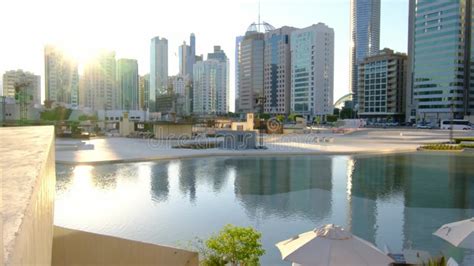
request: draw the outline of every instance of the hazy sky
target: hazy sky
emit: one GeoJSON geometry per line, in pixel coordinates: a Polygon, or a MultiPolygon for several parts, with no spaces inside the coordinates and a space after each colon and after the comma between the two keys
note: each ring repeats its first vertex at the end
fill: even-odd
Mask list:
{"type": "MultiPolygon", "coordinates": [[[[189,34],[193,31],[196,35],[197,54],[206,54],[212,51],[214,45],[221,45],[230,60],[231,110],[234,104],[234,64],[235,36],[244,34],[248,25],[257,20],[259,0],[115,0],[4,0],[0,2],[2,37],[0,43],[0,73],[13,69],[23,69],[44,76],[43,46],[48,43],[58,44],[68,49],[74,56],[84,61],[93,51],[103,48],[116,51],[117,58],[133,58],[138,60],[140,74],[149,73],[149,51],[150,39],[155,36],[166,37],[169,42],[169,75],[178,73],[178,46],[185,40],[189,43],[189,34]]],[[[335,100],[348,92],[349,42],[349,0],[261,0],[261,19],[278,28],[285,25],[297,27],[303,27],[322,22],[335,29],[335,78],[334,82],[335,100]]],[[[397,51],[406,52],[407,34],[408,0],[382,0],[381,31],[381,48],[388,47],[397,51]]],[[[44,91],[44,77],[42,86],[44,91]]]]}

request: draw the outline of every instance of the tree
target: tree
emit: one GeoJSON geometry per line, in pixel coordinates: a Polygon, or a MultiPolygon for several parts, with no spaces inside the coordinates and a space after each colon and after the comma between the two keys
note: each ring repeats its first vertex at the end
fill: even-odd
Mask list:
{"type": "Polygon", "coordinates": [[[354,118],[355,114],[352,108],[350,108],[344,107],[340,112],[340,118],[343,119],[350,119],[354,118]]]}
{"type": "Polygon", "coordinates": [[[288,120],[292,121],[296,121],[296,117],[303,117],[301,115],[295,114],[293,113],[288,116],[288,120]]]}
{"type": "Polygon", "coordinates": [[[63,107],[59,106],[55,108],[50,110],[46,110],[42,112],[41,111],[40,117],[42,120],[51,121],[64,121],[68,119],[72,111],[71,109],[67,109],[63,107]]]}
{"type": "Polygon", "coordinates": [[[276,121],[277,120],[280,122],[284,122],[285,118],[285,116],[281,115],[277,115],[276,117],[276,121]]]}
{"type": "Polygon", "coordinates": [[[327,115],[326,119],[328,123],[329,122],[336,122],[338,118],[338,116],[336,115],[327,115]]]}
{"type": "Polygon", "coordinates": [[[86,121],[88,120],[93,121],[97,121],[97,117],[94,115],[89,116],[84,114],[82,116],[81,114],[78,118],[79,121],[86,121]]]}
{"type": "Polygon", "coordinates": [[[238,227],[228,224],[218,233],[220,234],[211,237],[205,242],[208,252],[203,264],[208,266],[213,265],[224,265],[228,263],[232,265],[259,265],[259,259],[265,252],[260,241],[261,233],[250,227],[238,227]]]}
{"type": "Polygon", "coordinates": [[[53,105],[54,101],[52,100],[44,100],[44,105],[46,109],[51,109],[53,105]]]}

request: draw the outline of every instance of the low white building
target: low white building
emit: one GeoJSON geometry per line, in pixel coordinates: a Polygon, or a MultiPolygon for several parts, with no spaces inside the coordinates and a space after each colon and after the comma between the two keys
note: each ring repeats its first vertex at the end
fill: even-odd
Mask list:
{"type": "Polygon", "coordinates": [[[99,121],[119,122],[124,119],[122,118],[124,117],[124,113],[128,113],[128,119],[131,121],[142,121],[140,122],[151,120],[151,116],[152,116],[148,111],[138,110],[100,110],[98,111],[97,112],[97,116],[99,121]]]}
{"type": "Polygon", "coordinates": [[[14,98],[1,96],[0,99],[0,121],[17,121],[23,118],[26,120],[40,120],[40,113],[42,109],[39,107],[35,107],[34,103],[28,103],[23,106],[23,111],[21,104],[17,102],[14,98]]]}

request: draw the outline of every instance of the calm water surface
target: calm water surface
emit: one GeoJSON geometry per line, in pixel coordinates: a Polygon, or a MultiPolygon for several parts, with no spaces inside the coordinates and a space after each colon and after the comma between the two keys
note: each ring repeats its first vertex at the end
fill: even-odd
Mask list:
{"type": "Polygon", "coordinates": [[[148,242],[184,247],[195,237],[206,238],[228,223],[243,226],[253,226],[262,233],[262,239],[266,252],[261,261],[264,265],[284,265],[274,244],[285,239],[328,223],[339,224],[349,229],[355,234],[375,244],[382,249],[387,246],[396,253],[407,248],[426,250],[433,254],[443,253],[454,257],[459,261],[474,261],[474,252],[455,248],[431,234],[444,223],[474,217],[474,156],[413,153],[367,157],[355,156],[316,156],[205,158],[181,160],[89,166],[57,166],[57,192],[55,206],[55,224],[61,226],[148,242]]]}

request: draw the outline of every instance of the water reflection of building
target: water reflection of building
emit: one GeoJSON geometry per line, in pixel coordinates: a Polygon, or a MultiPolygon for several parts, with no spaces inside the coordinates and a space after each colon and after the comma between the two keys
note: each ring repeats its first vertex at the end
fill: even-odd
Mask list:
{"type": "Polygon", "coordinates": [[[186,165],[182,166],[181,166],[179,178],[179,189],[181,193],[185,195],[189,194],[189,198],[191,202],[194,202],[196,198],[196,172],[198,171],[199,165],[199,161],[191,160],[193,161],[184,161],[186,165]]]}
{"type": "Polygon", "coordinates": [[[432,252],[446,251],[453,248],[448,244],[431,234],[442,225],[448,223],[469,218],[474,215],[474,180],[473,176],[474,170],[474,157],[458,155],[454,156],[438,155],[427,155],[425,156],[410,156],[411,165],[404,166],[411,168],[412,174],[411,178],[406,179],[404,194],[405,202],[403,231],[405,236],[404,243],[404,247],[412,247],[415,249],[427,249],[432,252]]]}
{"type": "Polygon", "coordinates": [[[169,191],[169,183],[168,168],[170,163],[168,162],[166,163],[156,163],[151,166],[151,174],[150,178],[151,186],[151,196],[153,201],[160,202],[166,201],[168,199],[169,191]]]}
{"type": "Polygon", "coordinates": [[[249,214],[254,215],[259,211],[266,215],[274,215],[282,217],[286,217],[296,215],[302,216],[314,220],[321,219],[327,216],[331,210],[331,197],[332,159],[328,157],[314,158],[316,157],[277,157],[267,158],[264,157],[260,158],[230,159],[226,160],[226,164],[234,166],[237,170],[235,181],[235,192],[238,200],[242,202],[249,214]]]}
{"type": "Polygon", "coordinates": [[[117,184],[117,177],[121,172],[123,167],[119,165],[104,165],[92,167],[91,174],[93,187],[105,190],[111,190],[116,188],[117,184]]]}
{"type": "Polygon", "coordinates": [[[348,221],[349,229],[355,234],[362,237],[370,242],[375,243],[377,231],[377,199],[382,198],[388,198],[394,194],[401,192],[403,184],[403,178],[409,175],[406,167],[402,167],[407,163],[407,156],[386,156],[361,158],[353,158],[352,172],[348,173],[348,179],[352,183],[348,187],[348,194],[351,195],[348,199],[349,208],[348,221]]]}

